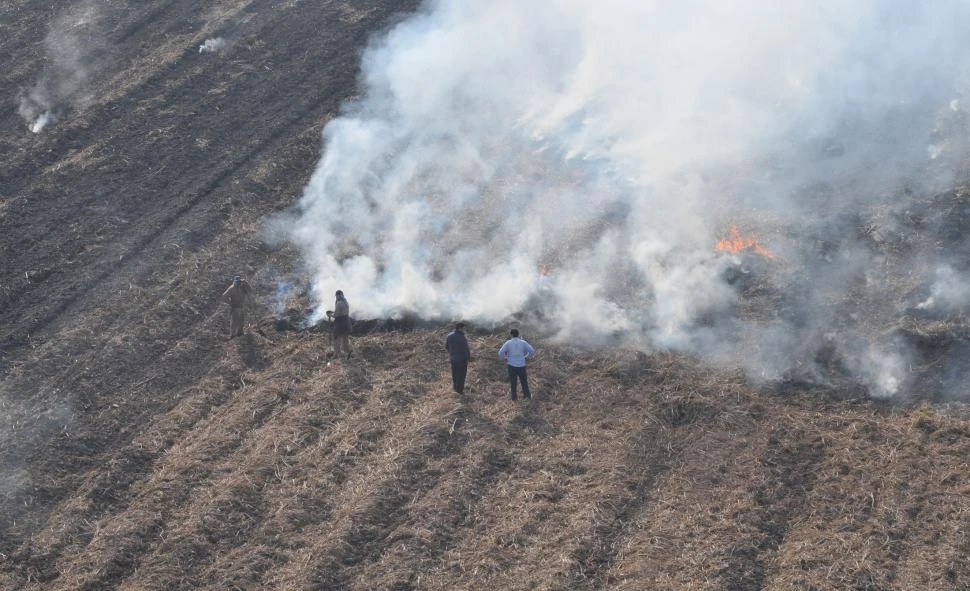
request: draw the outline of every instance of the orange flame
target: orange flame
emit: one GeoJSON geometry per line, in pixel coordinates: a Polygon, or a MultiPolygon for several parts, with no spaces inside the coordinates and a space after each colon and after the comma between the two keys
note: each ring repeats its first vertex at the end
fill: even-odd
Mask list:
{"type": "Polygon", "coordinates": [[[730,235],[728,239],[719,240],[715,248],[716,251],[736,254],[746,250],[751,251],[764,257],[771,260],[775,259],[774,255],[764,247],[755,239],[751,237],[742,237],[737,228],[732,226],[729,231],[730,235]]]}

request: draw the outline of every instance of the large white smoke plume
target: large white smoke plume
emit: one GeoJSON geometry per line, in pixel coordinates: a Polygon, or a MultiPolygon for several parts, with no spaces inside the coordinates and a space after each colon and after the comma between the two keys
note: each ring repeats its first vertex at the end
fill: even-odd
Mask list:
{"type": "MultiPolygon", "coordinates": [[[[960,99],[970,88],[970,37],[965,34],[970,5],[961,1],[860,0],[853,2],[555,0],[433,1],[373,43],[362,60],[363,98],[347,106],[324,130],[325,152],[296,210],[270,224],[303,250],[314,273],[313,284],[322,314],[336,288],[345,290],[357,317],[417,316],[497,323],[525,313],[533,324],[574,342],[682,349],[744,364],[770,380],[804,364],[817,363],[818,350],[834,349],[875,394],[890,396],[905,387],[905,350],[869,339],[864,321],[845,310],[858,293],[887,294],[877,254],[858,238],[859,217],[880,208],[903,209],[905,200],[951,182],[953,166],[964,155],[963,137],[948,130],[964,117],[960,99]],[[732,277],[749,272],[741,258],[714,254],[714,245],[734,226],[753,234],[776,259],[764,261],[786,294],[783,307],[763,316],[744,310],[732,277]]],[[[870,294],[865,303],[877,313],[893,314],[897,302],[870,294]]]]}
{"type": "Polygon", "coordinates": [[[20,93],[18,111],[32,132],[39,133],[46,127],[54,123],[69,110],[83,105],[89,100],[88,83],[93,74],[104,66],[106,43],[98,4],[92,0],[69,7],[54,20],[45,39],[45,60],[43,69],[34,85],[20,93]]]}

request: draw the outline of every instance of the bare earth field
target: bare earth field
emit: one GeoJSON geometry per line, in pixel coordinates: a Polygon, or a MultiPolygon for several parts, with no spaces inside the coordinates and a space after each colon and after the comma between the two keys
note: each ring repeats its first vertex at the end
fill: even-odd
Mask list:
{"type": "Polygon", "coordinates": [[[302,278],[298,256],[262,243],[262,220],[296,201],[320,154],[320,130],[355,93],[360,54],[370,37],[417,7],[417,1],[236,0],[78,3],[78,9],[34,0],[0,0],[0,339],[0,588],[13,590],[392,589],[970,590],[970,417],[963,404],[926,401],[891,407],[837,390],[791,384],[781,391],[752,384],[739,371],[715,370],[684,356],[616,351],[591,353],[533,340],[540,354],[530,370],[535,401],[508,401],[503,364],[494,357],[505,332],[473,331],[468,395],[454,397],[442,346],[448,326],[360,331],[353,359],[328,362],[329,337],[322,332],[277,331],[274,285],[302,278]],[[218,298],[235,272],[248,275],[257,291],[258,308],[247,336],[227,341],[228,313],[218,298]],[[18,111],[20,99],[40,82],[69,78],[68,70],[83,78],[56,93],[56,121],[35,135],[18,111]],[[51,30],[85,48],[69,69],[45,38],[51,30]],[[199,52],[202,43],[220,36],[228,45],[219,52],[199,52]]]}

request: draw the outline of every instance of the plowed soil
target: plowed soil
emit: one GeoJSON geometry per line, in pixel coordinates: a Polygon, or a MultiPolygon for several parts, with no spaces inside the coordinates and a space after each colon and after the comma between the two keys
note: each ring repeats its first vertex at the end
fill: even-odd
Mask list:
{"type": "Polygon", "coordinates": [[[970,421],[962,403],[888,406],[835,391],[796,385],[765,392],[738,372],[711,369],[688,357],[625,351],[585,352],[534,340],[540,355],[530,369],[535,401],[508,400],[497,332],[471,331],[473,354],[466,396],[452,395],[443,344],[447,326],[358,331],[350,360],[329,360],[326,332],[277,330],[276,285],[305,280],[297,255],[262,243],[262,221],[296,201],[321,152],[320,129],[354,96],[361,52],[370,37],[417,7],[417,2],[262,0],[93,2],[94,24],[80,24],[67,5],[33,0],[0,0],[0,155],[0,588],[32,590],[343,589],[800,589],[919,590],[970,589],[970,421]],[[84,56],[85,81],[55,104],[59,120],[34,135],[18,112],[18,96],[64,72],[45,43],[45,35],[74,28],[96,49],[84,56]],[[228,341],[228,313],[218,298],[236,272],[248,276],[258,294],[247,336],[228,341]],[[228,40],[222,51],[202,54],[198,47],[215,36],[228,40]]]}

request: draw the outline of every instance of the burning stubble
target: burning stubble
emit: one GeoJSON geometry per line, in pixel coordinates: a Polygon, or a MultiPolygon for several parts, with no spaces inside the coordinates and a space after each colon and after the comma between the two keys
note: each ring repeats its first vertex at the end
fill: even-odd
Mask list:
{"type": "Polygon", "coordinates": [[[813,2],[582,2],[567,0],[500,0],[486,5],[437,0],[372,43],[362,62],[362,96],[324,129],[325,153],[295,209],[269,223],[270,232],[300,246],[313,272],[313,290],[320,303],[340,287],[352,295],[358,317],[466,318],[485,325],[519,317],[569,342],[595,346],[661,347],[695,352],[773,380],[799,375],[824,382],[834,363],[880,396],[905,392],[908,350],[879,337],[907,305],[895,274],[914,261],[932,268],[948,263],[915,242],[904,255],[873,242],[863,229],[873,220],[899,217],[919,198],[948,185],[966,154],[965,118],[959,97],[970,89],[970,40],[959,30],[970,9],[959,2],[921,3],[879,0],[821,6],[813,2]],[[737,252],[717,252],[720,240],[743,242],[737,252]],[[723,235],[733,225],[751,230],[754,237],[723,235]]]}

